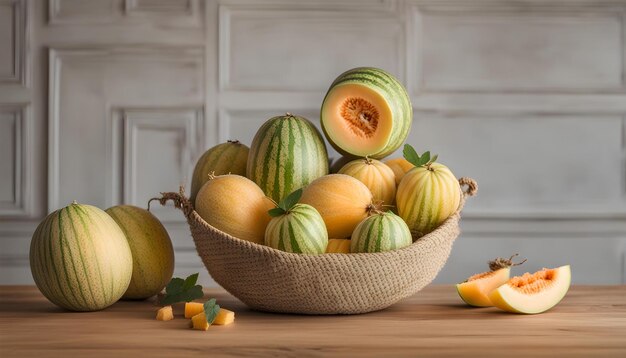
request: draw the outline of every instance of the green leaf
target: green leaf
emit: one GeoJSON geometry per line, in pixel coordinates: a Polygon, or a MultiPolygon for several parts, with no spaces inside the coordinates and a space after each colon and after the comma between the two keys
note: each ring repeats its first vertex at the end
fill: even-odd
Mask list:
{"type": "Polygon", "coordinates": [[[438,157],[438,156],[436,153],[430,160],[429,162],[432,163],[436,162],[436,161],[438,157]]]}
{"type": "Polygon", "coordinates": [[[199,274],[198,272],[187,277],[184,282],[183,289],[183,290],[187,290],[191,288],[196,284],[199,274]]]}
{"type": "Polygon", "coordinates": [[[189,302],[195,299],[202,298],[203,296],[202,285],[196,285],[198,273],[191,275],[184,280],[181,278],[173,278],[166,287],[166,293],[159,303],[162,305],[170,305],[179,302],[189,302]]]}
{"type": "Polygon", "coordinates": [[[415,166],[420,166],[419,163],[420,158],[419,156],[413,147],[409,144],[405,144],[403,151],[404,158],[408,161],[415,166]]]}
{"type": "Polygon", "coordinates": [[[217,316],[220,310],[220,306],[216,304],[216,300],[217,299],[213,298],[204,303],[203,308],[204,308],[204,312],[206,319],[209,324],[212,324],[217,316]]]}
{"type": "Polygon", "coordinates": [[[268,210],[268,214],[272,217],[277,217],[285,214],[285,210],[283,208],[278,207],[268,210]]]}
{"type": "Polygon", "coordinates": [[[286,197],[280,202],[279,207],[283,209],[285,211],[289,211],[300,199],[302,195],[303,190],[301,188],[293,192],[286,197]]]}

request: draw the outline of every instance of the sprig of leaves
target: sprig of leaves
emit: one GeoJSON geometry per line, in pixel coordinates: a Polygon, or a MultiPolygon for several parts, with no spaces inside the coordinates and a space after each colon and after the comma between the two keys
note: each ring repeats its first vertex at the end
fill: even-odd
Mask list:
{"type": "Polygon", "coordinates": [[[195,299],[202,298],[203,296],[202,285],[196,285],[199,273],[196,273],[189,276],[185,279],[179,278],[172,278],[165,288],[166,292],[165,296],[160,301],[161,305],[170,305],[179,302],[189,302],[195,299]]]}
{"type": "Polygon", "coordinates": [[[430,151],[426,151],[420,156],[410,144],[405,144],[403,151],[404,158],[416,167],[420,167],[434,163],[439,156],[435,154],[431,159],[430,151]]]}
{"type": "Polygon", "coordinates": [[[300,199],[302,195],[303,190],[300,188],[290,194],[282,200],[280,202],[277,207],[269,210],[268,212],[271,217],[277,217],[286,214],[300,199]]]}
{"type": "Polygon", "coordinates": [[[212,324],[217,316],[220,310],[220,305],[216,304],[216,300],[217,299],[213,298],[203,303],[204,312],[206,319],[209,324],[212,324]]]}

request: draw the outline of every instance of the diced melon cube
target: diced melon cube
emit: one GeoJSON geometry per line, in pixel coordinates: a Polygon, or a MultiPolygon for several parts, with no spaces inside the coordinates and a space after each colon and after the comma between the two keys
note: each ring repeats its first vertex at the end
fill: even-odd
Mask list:
{"type": "Polygon", "coordinates": [[[192,324],[192,328],[198,330],[208,330],[208,329],[210,325],[207,321],[204,312],[202,312],[195,315],[191,318],[192,324]]]}
{"type": "Polygon", "coordinates": [[[184,312],[185,310],[185,318],[191,318],[199,313],[200,313],[204,312],[204,308],[202,303],[194,302],[186,302],[184,312]]]}
{"type": "Polygon", "coordinates": [[[156,319],[162,321],[168,321],[173,319],[174,317],[173,313],[172,306],[165,306],[158,310],[157,313],[156,319]]]}
{"type": "Polygon", "coordinates": [[[213,324],[218,325],[227,325],[233,323],[233,322],[235,318],[235,312],[222,308],[220,308],[220,310],[217,315],[213,323],[213,324]]]}

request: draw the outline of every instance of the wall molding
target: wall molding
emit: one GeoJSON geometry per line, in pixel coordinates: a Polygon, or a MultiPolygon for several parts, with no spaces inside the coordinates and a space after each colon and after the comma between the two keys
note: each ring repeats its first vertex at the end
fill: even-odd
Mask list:
{"type": "Polygon", "coordinates": [[[430,0],[414,0],[408,2],[408,11],[410,15],[407,38],[407,62],[418,64],[413,68],[408,68],[408,88],[411,94],[450,93],[485,94],[489,93],[524,94],[530,93],[537,94],[626,94],[626,6],[623,2],[607,1],[574,1],[570,0],[545,2],[530,0],[515,1],[507,0],[465,2],[457,0],[434,1],[430,0]],[[508,85],[492,86],[485,88],[440,88],[429,86],[424,82],[424,45],[425,41],[422,36],[424,17],[429,15],[442,16],[462,16],[466,19],[476,16],[508,17],[512,16],[545,17],[558,17],[564,19],[586,21],[603,18],[617,20],[621,34],[618,35],[621,47],[622,59],[619,77],[619,82],[616,86],[584,87],[571,86],[567,87],[553,86],[541,86],[537,87],[527,86],[517,87],[508,85]]]}
{"type": "Polygon", "coordinates": [[[13,67],[12,74],[7,77],[0,77],[0,84],[17,84],[28,87],[28,67],[30,63],[28,58],[29,54],[28,47],[28,9],[26,0],[0,0],[0,6],[5,6],[10,7],[13,15],[12,38],[14,47],[10,49],[13,51],[13,67]]]}
{"type": "Polygon", "coordinates": [[[14,140],[14,157],[13,161],[14,173],[14,188],[13,201],[5,202],[0,201],[0,218],[28,218],[31,214],[31,187],[32,183],[31,168],[31,141],[30,137],[32,132],[31,127],[31,109],[29,104],[0,104],[0,113],[8,114],[13,117],[14,125],[13,142],[14,140]]]}
{"type": "Polygon", "coordinates": [[[375,26],[379,23],[381,27],[398,24],[400,28],[395,39],[395,45],[398,52],[394,55],[397,59],[396,67],[399,72],[398,77],[406,83],[406,26],[403,16],[396,11],[396,3],[387,1],[377,2],[375,7],[369,7],[354,9],[344,6],[351,2],[340,2],[336,4],[322,1],[314,1],[307,3],[314,8],[303,7],[302,4],[296,3],[253,2],[255,3],[239,2],[233,4],[221,2],[218,11],[219,24],[218,37],[218,56],[219,90],[223,92],[235,91],[244,92],[256,91],[267,92],[298,92],[302,93],[323,91],[327,88],[301,89],[297,85],[279,87],[250,84],[234,84],[231,78],[232,36],[231,26],[233,18],[237,16],[243,18],[260,19],[283,18],[295,19],[300,17],[306,20],[313,19],[319,19],[324,22],[335,20],[342,22],[361,22],[366,21],[368,25],[375,26]]]}

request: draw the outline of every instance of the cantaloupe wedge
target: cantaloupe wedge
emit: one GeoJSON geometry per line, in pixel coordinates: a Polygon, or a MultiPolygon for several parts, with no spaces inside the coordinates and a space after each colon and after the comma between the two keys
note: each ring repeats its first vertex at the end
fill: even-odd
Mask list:
{"type": "Polygon", "coordinates": [[[461,298],[469,305],[479,307],[488,307],[493,305],[487,295],[493,290],[507,282],[510,276],[510,267],[523,264],[526,260],[513,264],[512,259],[518,255],[516,254],[507,259],[503,258],[497,258],[488,262],[490,271],[485,272],[473,275],[463,282],[456,285],[457,291],[461,298]]]}
{"type": "Polygon", "coordinates": [[[482,273],[471,276],[467,281],[456,285],[458,293],[463,300],[469,305],[479,307],[488,307],[493,305],[488,297],[488,294],[495,289],[508,281],[510,276],[510,267],[507,267],[496,270],[482,273]]]}
{"type": "Polygon", "coordinates": [[[173,313],[172,306],[167,306],[160,308],[157,312],[156,319],[162,321],[168,321],[173,319],[174,318],[173,313]]]}
{"type": "Polygon", "coordinates": [[[490,300],[494,306],[509,312],[527,314],[535,314],[545,312],[560,302],[567,292],[570,286],[571,280],[571,272],[569,264],[553,269],[545,269],[538,271],[533,274],[527,273],[521,276],[517,276],[512,278],[505,284],[492,291],[489,295],[490,300]]]}

